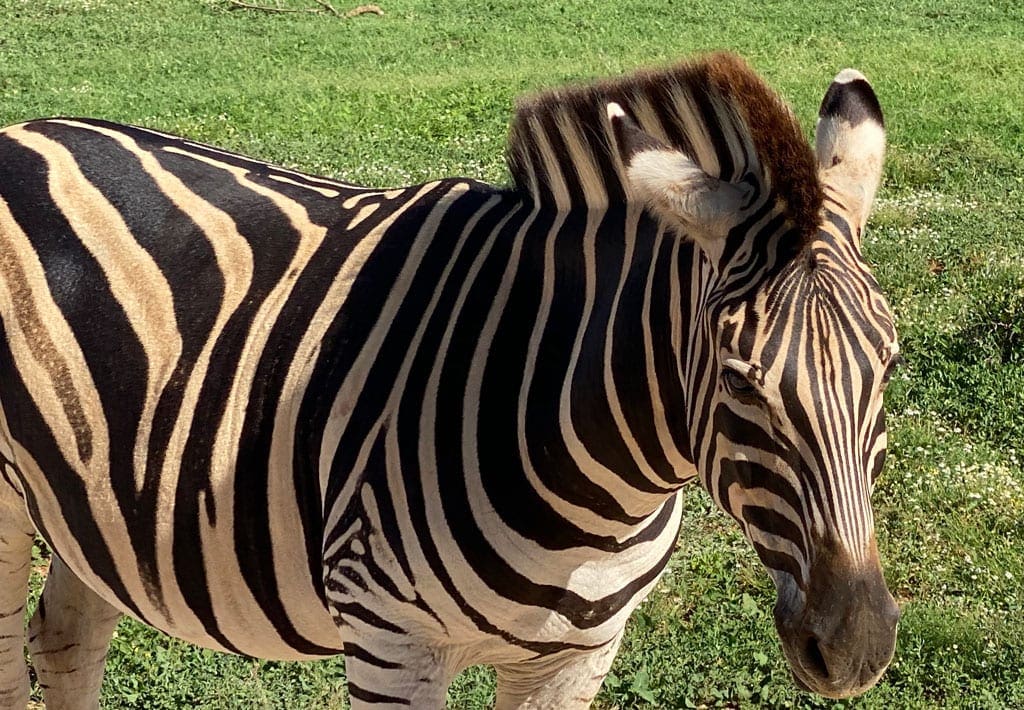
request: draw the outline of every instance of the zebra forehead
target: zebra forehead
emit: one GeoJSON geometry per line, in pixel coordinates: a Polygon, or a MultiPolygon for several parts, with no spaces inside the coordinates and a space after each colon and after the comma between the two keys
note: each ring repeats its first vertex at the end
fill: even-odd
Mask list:
{"type": "Polygon", "coordinates": [[[645,70],[614,79],[560,88],[519,99],[510,132],[507,157],[515,188],[534,193],[552,192],[581,175],[597,172],[604,180],[609,200],[625,195],[623,167],[612,153],[607,115],[609,102],[632,116],[644,131],[689,155],[710,175],[731,182],[750,176],[775,195],[782,212],[806,239],[818,228],[823,196],[813,152],[791,110],[741,58],[728,53],[716,53],[658,70],[645,70]],[[584,151],[560,149],[569,144],[584,151]]]}
{"type": "Polygon", "coordinates": [[[713,317],[718,324],[718,339],[721,346],[761,368],[787,367],[787,362],[795,366],[813,351],[818,359],[828,351],[842,357],[853,355],[860,365],[869,369],[888,362],[899,350],[894,320],[887,301],[865,262],[859,259],[851,261],[834,255],[830,258],[812,254],[809,249],[784,268],[771,274],[756,287],[746,289],[736,297],[722,301],[713,317]]]}

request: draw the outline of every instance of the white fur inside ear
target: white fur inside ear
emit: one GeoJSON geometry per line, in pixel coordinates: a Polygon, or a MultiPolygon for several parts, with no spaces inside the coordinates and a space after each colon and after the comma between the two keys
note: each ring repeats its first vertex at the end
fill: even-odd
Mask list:
{"type": "Polygon", "coordinates": [[[816,152],[823,179],[847,194],[852,201],[859,202],[858,216],[863,227],[881,179],[886,142],[885,129],[873,120],[862,121],[855,127],[842,119],[831,117],[819,119],[816,131],[816,152]]]}
{"type": "Polygon", "coordinates": [[[874,121],[863,121],[857,126],[852,126],[845,120],[834,117],[820,118],[815,132],[816,152],[821,167],[827,169],[842,162],[870,159],[875,156],[881,158],[885,150],[886,138],[884,128],[874,121]]]}
{"type": "Polygon", "coordinates": [[[707,174],[697,164],[684,154],[675,150],[647,150],[633,156],[627,169],[627,177],[636,194],[664,217],[681,224],[688,231],[697,230],[701,236],[717,238],[725,236],[730,228],[740,221],[743,211],[751,197],[753,190],[749,185],[724,182],[707,174]]]}
{"type": "Polygon", "coordinates": [[[609,102],[606,107],[607,115],[610,120],[623,117],[626,115],[620,104],[613,102],[609,102]]]}

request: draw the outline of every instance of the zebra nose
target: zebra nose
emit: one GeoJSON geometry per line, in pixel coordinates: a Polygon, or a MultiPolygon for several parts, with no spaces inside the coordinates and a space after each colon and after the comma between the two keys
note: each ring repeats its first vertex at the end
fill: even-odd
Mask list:
{"type": "Polygon", "coordinates": [[[782,608],[777,610],[776,622],[786,655],[796,680],[801,687],[828,697],[841,698],[863,693],[876,682],[891,659],[895,648],[896,629],[900,614],[899,607],[885,586],[880,569],[869,573],[833,578],[826,584],[816,584],[804,607],[798,610],[782,608]]]}

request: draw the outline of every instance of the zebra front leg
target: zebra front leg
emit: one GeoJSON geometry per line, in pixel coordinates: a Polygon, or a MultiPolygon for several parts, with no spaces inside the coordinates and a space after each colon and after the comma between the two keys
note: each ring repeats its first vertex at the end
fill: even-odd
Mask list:
{"type": "Polygon", "coordinates": [[[567,653],[531,661],[510,664],[496,665],[498,680],[495,710],[569,710],[589,708],[613,662],[622,637],[621,631],[613,639],[596,649],[589,651],[567,653]]]}
{"type": "Polygon", "coordinates": [[[451,659],[442,650],[429,647],[411,639],[389,631],[367,629],[367,634],[359,634],[350,626],[341,626],[343,640],[349,696],[352,710],[384,710],[389,709],[442,710],[445,706],[447,689],[457,670],[452,666],[451,659]]]}
{"type": "Polygon", "coordinates": [[[29,679],[24,656],[25,639],[24,618],[31,564],[31,553],[34,529],[26,513],[23,499],[13,487],[13,472],[6,470],[8,465],[3,463],[5,470],[0,473],[0,708],[23,710],[29,701],[29,679]]]}
{"type": "Polygon", "coordinates": [[[40,602],[30,622],[28,638],[31,661],[36,671],[48,710],[91,710],[98,707],[100,690],[108,646],[121,613],[88,588],[58,557],[54,556],[40,602]]]}

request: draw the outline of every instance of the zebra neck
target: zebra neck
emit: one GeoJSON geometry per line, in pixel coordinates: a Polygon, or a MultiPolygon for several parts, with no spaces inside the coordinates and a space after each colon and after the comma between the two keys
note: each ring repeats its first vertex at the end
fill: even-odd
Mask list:
{"type": "Polygon", "coordinates": [[[673,235],[659,230],[653,220],[639,210],[611,209],[604,212],[575,213],[567,217],[538,217],[524,238],[518,289],[513,289],[505,307],[509,341],[517,324],[533,324],[514,338],[530,344],[520,356],[511,345],[491,349],[495,372],[523,373],[523,382],[514,392],[523,417],[526,448],[523,464],[555,491],[563,491],[567,499],[613,521],[613,528],[629,521],[637,523],[656,510],[693,472],[682,416],[668,417],[685,410],[674,338],[692,330],[671,307],[691,297],[680,292],[678,261],[683,261],[688,275],[692,248],[673,235]]]}

